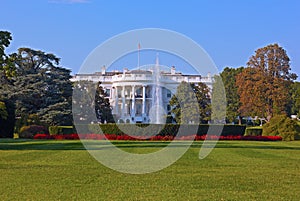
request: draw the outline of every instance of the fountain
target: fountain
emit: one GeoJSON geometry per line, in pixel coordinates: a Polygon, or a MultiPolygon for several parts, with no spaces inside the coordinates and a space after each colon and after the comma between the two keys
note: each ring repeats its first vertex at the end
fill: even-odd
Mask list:
{"type": "Polygon", "coordinates": [[[153,79],[154,81],[152,89],[152,105],[150,111],[149,110],[150,122],[153,124],[164,124],[166,119],[166,114],[165,110],[162,105],[162,88],[160,79],[161,79],[159,63],[158,54],[156,58],[156,63],[154,68],[153,71],[153,79]]]}

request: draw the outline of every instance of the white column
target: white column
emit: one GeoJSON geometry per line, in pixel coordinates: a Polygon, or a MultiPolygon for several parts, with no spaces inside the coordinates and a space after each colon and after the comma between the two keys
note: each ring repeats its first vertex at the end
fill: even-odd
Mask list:
{"type": "Polygon", "coordinates": [[[114,93],[115,95],[115,114],[118,115],[119,111],[118,112],[119,109],[118,104],[119,100],[118,95],[118,88],[116,85],[114,93]]]}
{"type": "Polygon", "coordinates": [[[133,84],[132,89],[132,101],[131,116],[134,117],[135,117],[135,87],[133,84]]]}
{"type": "Polygon", "coordinates": [[[121,116],[124,117],[126,107],[125,109],[125,86],[123,86],[122,89],[122,95],[121,93],[122,99],[122,112],[121,116]]]}
{"type": "Polygon", "coordinates": [[[146,112],[146,87],[147,86],[143,85],[143,89],[142,104],[142,115],[147,115],[145,114],[146,112]]]}

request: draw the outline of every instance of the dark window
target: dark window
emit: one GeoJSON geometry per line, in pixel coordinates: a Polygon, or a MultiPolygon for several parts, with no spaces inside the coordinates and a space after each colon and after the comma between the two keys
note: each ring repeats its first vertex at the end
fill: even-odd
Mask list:
{"type": "Polygon", "coordinates": [[[110,89],[106,89],[105,94],[106,92],[106,97],[110,97],[111,90],[110,89]]]}

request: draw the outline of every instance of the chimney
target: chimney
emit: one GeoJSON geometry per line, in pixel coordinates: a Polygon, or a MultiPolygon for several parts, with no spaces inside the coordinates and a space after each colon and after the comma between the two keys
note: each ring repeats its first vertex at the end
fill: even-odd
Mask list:
{"type": "Polygon", "coordinates": [[[172,66],[171,69],[171,74],[174,75],[176,74],[176,71],[175,66],[172,66]]]}
{"type": "Polygon", "coordinates": [[[106,71],[106,69],[105,65],[103,66],[102,66],[101,70],[101,74],[104,75],[105,75],[106,71]]]}

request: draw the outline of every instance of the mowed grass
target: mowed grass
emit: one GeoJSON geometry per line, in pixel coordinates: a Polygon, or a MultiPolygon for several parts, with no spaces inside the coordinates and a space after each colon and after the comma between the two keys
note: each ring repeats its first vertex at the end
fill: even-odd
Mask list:
{"type": "MultiPolygon", "coordinates": [[[[199,160],[198,155],[202,142],[195,142],[182,158],[172,165],[158,172],[140,175],[135,175],[120,173],[110,169],[97,162],[84,148],[80,141],[22,140],[0,140],[0,200],[296,200],[300,200],[300,141],[290,142],[257,142],[235,141],[219,141],[216,147],[206,159],[199,160]]],[[[167,143],[161,142],[114,142],[117,146],[129,152],[144,153],[152,152],[160,149],[167,143]]],[[[92,143],[100,143],[96,141],[92,143]]]]}

